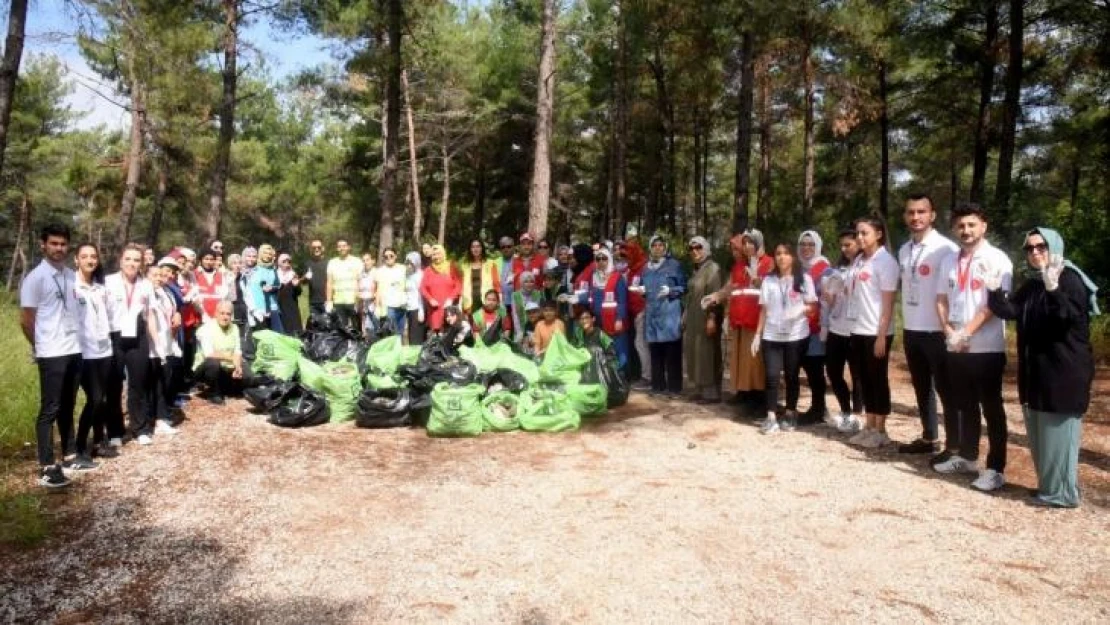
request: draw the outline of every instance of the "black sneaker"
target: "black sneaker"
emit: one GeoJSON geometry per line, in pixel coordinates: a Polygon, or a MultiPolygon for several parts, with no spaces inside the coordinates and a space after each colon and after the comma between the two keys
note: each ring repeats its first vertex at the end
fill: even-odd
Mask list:
{"type": "Polygon", "coordinates": [[[38,482],[39,485],[47,488],[60,488],[68,486],[71,482],[64,474],[61,467],[57,464],[52,466],[42,468],[38,482]]]}
{"type": "Polygon", "coordinates": [[[209,404],[220,406],[225,405],[225,398],[221,395],[211,395],[206,398],[209,404]]]}
{"type": "Polygon", "coordinates": [[[825,408],[815,409],[811,408],[797,417],[797,425],[802,426],[806,426],[815,425],[824,422],[825,408]]]}
{"type": "Polygon", "coordinates": [[[929,463],[934,466],[941,464],[950,460],[955,453],[953,450],[945,450],[929,458],[929,463]]]}
{"type": "Polygon", "coordinates": [[[93,453],[94,456],[102,458],[115,458],[120,455],[119,448],[104,442],[94,448],[93,453]]]}
{"type": "Polygon", "coordinates": [[[910,443],[898,445],[897,452],[904,454],[935,454],[940,451],[940,446],[939,442],[932,442],[919,438],[910,443]]]}
{"type": "Polygon", "coordinates": [[[64,468],[72,471],[88,471],[97,469],[100,467],[99,463],[94,462],[87,454],[80,454],[73,459],[66,461],[63,465],[64,468]]]}

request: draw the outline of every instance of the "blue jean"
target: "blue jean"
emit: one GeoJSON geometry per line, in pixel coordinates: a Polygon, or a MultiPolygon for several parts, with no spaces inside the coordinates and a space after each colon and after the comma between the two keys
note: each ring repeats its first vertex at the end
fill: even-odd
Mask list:
{"type": "Polygon", "coordinates": [[[387,315],[392,324],[394,333],[398,336],[404,336],[405,325],[407,318],[407,310],[402,307],[398,308],[390,307],[387,310],[387,315]]]}

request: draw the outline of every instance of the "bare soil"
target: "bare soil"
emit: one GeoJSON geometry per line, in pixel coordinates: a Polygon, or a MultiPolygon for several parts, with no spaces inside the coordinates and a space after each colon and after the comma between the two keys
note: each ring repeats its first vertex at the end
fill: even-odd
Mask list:
{"type": "MultiPolygon", "coordinates": [[[[469,440],[435,440],[418,430],[366,431],[339,424],[293,432],[271,426],[238,402],[216,411],[195,399],[180,433],[144,448],[130,444],[123,455],[48,501],[62,531],[35,550],[0,549],[0,621],[73,623],[232,622],[301,623],[459,622],[470,623],[845,621],[950,622],[1110,622],[1110,379],[1100,374],[1096,401],[1085,423],[1081,475],[1086,505],[1071,512],[1026,506],[1026,488],[1035,486],[1012,382],[1006,386],[1011,429],[1007,488],[993,496],[969,489],[970,476],[944,477],[929,471],[925,458],[854,449],[825,426],[764,438],[751,423],[732,421],[729,407],[707,408],[634,396],[631,403],[572,435],[492,434],[469,440]]],[[[906,441],[920,433],[904,366],[893,366],[896,412],[891,421],[892,437],[906,441]]]]}

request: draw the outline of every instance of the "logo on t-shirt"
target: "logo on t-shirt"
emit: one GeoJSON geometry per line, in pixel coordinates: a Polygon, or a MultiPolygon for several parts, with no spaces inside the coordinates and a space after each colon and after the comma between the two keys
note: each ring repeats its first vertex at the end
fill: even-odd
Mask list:
{"type": "Polygon", "coordinates": [[[871,276],[869,272],[864,271],[859,274],[859,279],[863,282],[868,282],[871,276]]]}
{"type": "Polygon", "coordinates": [[[971,286],[972,290],[979,290],[983,288],[983,283],[981,279],[977,278],[973,278],[971,282],[971,286]]]}
{"type": "Polygon", "coordinates": [[[925,277],[929,276],[931,272],[931,268],[927,265],[924,264],[919,267],[919,272],[921,276],[925,277]]]}

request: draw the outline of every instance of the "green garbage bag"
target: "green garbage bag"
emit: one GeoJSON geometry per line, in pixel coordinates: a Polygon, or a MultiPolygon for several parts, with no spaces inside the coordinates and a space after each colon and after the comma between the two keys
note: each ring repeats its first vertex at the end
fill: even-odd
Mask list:
{"type": "Polygon", "coordinates": [[[488,395],[481,403],[482,407],[483,429],[488,432],[506,432],[520,430],[520,425],[517,417],[520,407],[529,401],[529,397],[526,393],[519,395],[507,390],[503,390],[488,395]]]}
{"type": "Polygon", "coordinates": [[[362,389],[357,366],[344,360],[322,364],[323,375],[321,380],[322,386],[320,392],[326,397],[330,411],[330,422],[335,423],[353,420],[357,409],[357,401],[362,389]]]}
{"type": "Polygon", "coordinates": [[[367,351],[365,363],[370,372],[381,375],[393,375],[400,364],[400,358],[402,354],[401,336],[391,336],[374,342],[367,351]]]}
{"type": "Polygon", "coordinates": [[[535,362],[527,358],[514,353],[506,346],[506,352],[499,357],[499,366],[496,368],[504,368],[513,370],[523,375],[530,385],[538,383],[541,379],[540,370],[535,362]]]}
{"type": "Polygon", "coordinates": [[[398,365],[414,365],[418,364],[419,358],[423,347],[419,345],[409,345],[407,346],[403,346],[400,350],[400,355],[398,365]]]}
{"type": "Polygon", "coordinates": [[[484,386],[475,384],[460,387],[441,382],[435,386],[431,394],[432,405],[427,427],[428,436],[443,437],[470,437],[480,435],[483,430],[483,417],[481,397],[485,390],[484,386]]]}
{"type": "Polygon", "coordinates": [[[608,407],[608,391],[602,384],[572,384],[566,386],[563,390],[571,408],[583,417],[597,416],[606,412],[608,407]]]}
{"type": "Polygon", "coordinates": [[[543,356],[543,359],[539,366],[540,381],[565,384],[578,382],[582,372],[592,359],[587,350],[573,347],[562,334],[555,334],[543,356]]]}
{"type": "Polygon", "coordinates": [[[459,354],[462,359],[475,365],[479,373],[488,373],[498,368],[500,354],[480,341],[473,347],[464,346],[459,348],[459,354]]]}
{"type": "Polygon", "coordinates": [[[263,330],[252,334],[256,347],[252,370],[253,374],[268,374],[278,379],[285,381],[291,380],[297,373],[302,348],[301,341],[296,338],[283,335],[270,330],[263,330]]]}
{"type": "Polygon", "coordinates": [[[373,373],[368,373],[365,379],[367,387],[379,390],[402,388],[406,386],[403,381],[399,380],[395,376],[385,375],[377,375],[373,373]]]}
{"type": "Polygon", "coordinates": [[[518,407],[517,417],[520,423],[521,429],[532,432],[556,432],[573,431],[579,428],[581,420],[579,413],[572,408],[569,399],[564,395],[548,389],[531,389],[525,393],[531,397],[518,407]]]}
{"type": "Polygon", "coordinates": [[[302,385],[312,390],[322,394],[324,393],[324,380],[327,376],[323,367],[305,356],[301,356],[298,362],[298,379],[302,385]]]}

